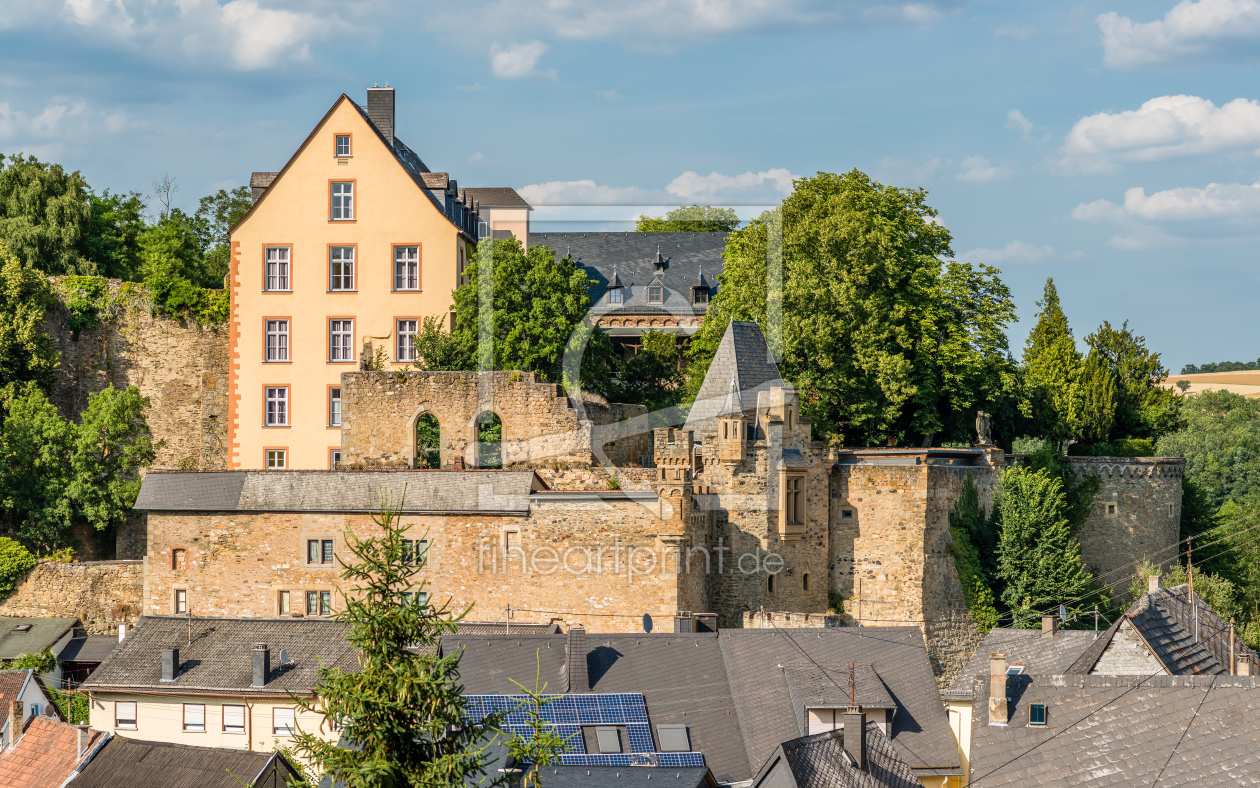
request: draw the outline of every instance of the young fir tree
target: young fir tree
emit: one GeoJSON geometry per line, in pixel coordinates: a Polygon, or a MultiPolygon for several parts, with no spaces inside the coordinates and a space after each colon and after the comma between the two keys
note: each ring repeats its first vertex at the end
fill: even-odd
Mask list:
{"type": "Polygon", "coordinates": [[[486,771],[486,745],[494,736],[501,717],[492,714],[480,719],[465,718],[457,655],[437,656],[438,638],[454,631],[460,618],[419,600],[417,593],[424,585],[413,581],[421,566],[411,556],[405,527],[399,521],[402,504],[383,495],[380,512],[372,517],[382,534],[362,539],[347,529],[345,546],[357,561],[344,565],[341,577],[356,584],[352,593],[341,592],[343,607],[334,618],[346,626],[348,640],[358,652],[361,669],[355,673],[322,666],[314,699],[293,698],[301,708],[317,712],[340,725],[342,743],[328,742],[308,730],[294,733],[292,751],[337,785],[347,788],[401,788],[464,785],[478,780],[486,771]]]}
{"type": "Polygon", "coordinates": [[[1061,443],[1071,436],[1070,413],[1072,394],[1081,360],[1065,315],[1062,310],[1053,280],[1048,278],[1045,285],[1042,299],[1037,302],[1040,311],[1035,325],[1026,342],[1023,359],[1027,392],[1026,415],[1033,418],[1039,435],[1061,443]]]}
{"type": "Polygon", "coordinates": [[[1068,504],[1061,480],[1046,470],[1036,470],[1015,466],[1004,471],[1001,476],[999,496],[1000,527],[998,549],[998,580],[1002,583],[1001,600],[1012,613],[1015,627],[1033,627],[1039,625],[1039,614],[1056,610],[1063,604],[1071,616],[1094,601],[1085,598],[1092,590],[1092,577],[1081,557],[1080,543],[1073,537],[1068,515],[1068,504]]]}

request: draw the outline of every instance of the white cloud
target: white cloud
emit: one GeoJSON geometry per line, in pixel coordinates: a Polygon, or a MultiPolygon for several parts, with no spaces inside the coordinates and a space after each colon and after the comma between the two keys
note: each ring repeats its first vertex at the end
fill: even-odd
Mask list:
{"type": "Polygon", "coordinates": [[[1022,136],[1027,137],[1034,127],[1031,121],[1024,116],[1020,110],[1013,109],[1008,112],[1007,117],[1006,127],[1013,130],[1020,132],[1022,136]]]}
{"type": "Polygon", "coordinates": [[[68,138],[79,138],[103,130],[110,133],[118,133],[127,127],[127,117],[123,111],[109,112],[90,108],[86,101],[58,98],[51,101],[35,115],[12,107],[9,102],[0,103],[0,140],[31,141],[43,141],[68,138]]]}
{"type": "Polygon", "coordinates": [[[597,184],[594,180],[555,181],[525,186],[517,190],[534,206],[607,206],[611,205],[664,206],[699,203],[722,205],[776,205],[791,192],[794,175],[785,169],[777,168],[759,172],[751,172],[730,176],[715,172],[703,176],[693,171],[684,172],[661,189],[648,189],[636,186],[616,187],[597,184]]]}
{"type": "Polygon", "coordinates": [[[1182,156],[1212,153],[1235,149],[1260,148],[1260,102],[1238,98],[1218,107],[1209,100],[1195,96],[1178,95],[1158,97],[1145,102],[1139,109],[1113,113],[1100,113],[1083,118],[1075,124],[1065,139],[1062,164],[1068,168],[1088,171],[1113,169],[1117,162],[1132,161],[1143,162],[1182,156]]]}
{"type": "Polygon", "coordinates": [[[20,22],[23,27],[52,27],[82,33],[96,43],[158,59],[177,62],[224,63],[239,71],[251,71],[310,60],[311,44],[331,35],[343,35],[352,29],[336,14],[339,8],[319,2],[304,3],[298,11],[282,7],[274,0],[232,0],[222,5],[214,0],[180,0],[176,2],[125,3],[121,0],[67,0],[59,11],[49,3],[43,19],[31,15],[20,22]]]}
{"type": "Polygon", "coordinates": [[[1141,186],[1127,189],[1121,205],[1102,200],[1080,205],[1073,212],[1072,217],[1087,221],[1122,221],[1131,219],[1149,222],[1168,222],[1213,219],[1248,219],[1260,217],[1260,181],[1251,185],[1212,183],[1203,188],[1185,187],[1159,191],[1147,195],[1141,186]]]}
{"type": "Polygon", "coordinates": [[[1194,62],[1223,56],[1242,47],[1253,49],[1260,40],[1260,2],[1253,0],[1182,0],[1158,20],[1139,24],[1114,12],[1099,15],[1096,20],[1102,34],[1105,64],[1113,67],[1126,68],[1157,64],[1194,62]]]}
{"type": "Polygon", "coordinates": [[[490,50],[492,73],[499,79],[517,79],[533,77],[540,77],[556,80],[556,71],[552,69],[541,71],[537,70],[538,61],[550,48],[542,42],[537,40],[526,43],[503,46],[497,43],[493,44],[490,50]]]}
{"type": "Polygon", "coordinates": [[[986,183],[1005,178],[1012,174],[1012,170],[1004,166],[994,166],[987,158],[980,156],[970,156],[961,162],[962,171],[955,175],[957,180],[975,183],[986,183]]]}
{"type": "Polygon", "coordinates": [[[596,90],[595,95],[606,100],[613,101],[620,100],[624,96],[614,89],[607,90],[597,91],[596,90]]]}
{"type": "Polygon", "coordinates": [[[1037,245],[1018,240],[1013,240],[999,249],[976,248],[962,255],[960,259],[971,260],[993,265],[997,265],[1005,263],[1034,263],[1057,256],[1055,250],[1049,245],[1037,245]]]}

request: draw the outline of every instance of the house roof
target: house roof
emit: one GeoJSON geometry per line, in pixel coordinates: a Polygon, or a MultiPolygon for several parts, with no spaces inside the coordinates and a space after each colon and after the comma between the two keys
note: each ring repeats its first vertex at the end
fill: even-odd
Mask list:
{"type": "Polygon", "coordinates": [[[28,678],[33,672],[29,670],[2,670],[0,674],[0,731],[7,723],[9,718],[10,702],[20,699],[21,693],[26,684],[28,678]]]}
{"type": "Polygon", "coordinates": [[[833,708],[846,707],[854,703],[863,708],[893,709],[896,705],[872,664],[863,663],[853,665],[852,683],[848,666],[821,667],[805,659],[782,664],[782,670],[794,702],[798,702],[805,708],[833,708]]]}
{"type": "Polygon", "coordinates": [[[0,754],[0,784],[8,788],[60,788],[83,760],[93,754],[93,750],[108,736],[104,732],[89,729],[88,747],[81,757],[78,750],[79,726],[42,716],[31,718],[14,746],[0,754]]]}
{"type": "Polygon", "coordinates": [[[146,474],[134,508],[147,511],[375,512],[380,509],[382,488],[402,502],[405,513],[528,513],[530,492],[547,487],[533,470],[400,471],[279,471],[151,472],[146,474]]]}
{"type": "MultiPolygon", "coordinates": [[[[1226,674],[1230,672],[1230,626],[1196,594],[1191,594],[1187,584],[1143,593],[1097,642],[1084,652],[1065,672],[1072,673],[1087,673],[1092,670],[1113,638],[1125,622],[1129,623],[1168,672],[1175,675],[1226,674]]],[[[1252,673],[1260,673],[1260,660],[1239,638],[1235,638],[1233,647],[1236,660],[1250,660],[1252,673]]]]}
{"type": "Polygon", "coordinates": [[[0,659],[9,660],[23,655],[39,653],[53,646],[57,641],[78,624],[78,618],[47,618],[3,617],[0,621],[0,659]]]}
{"type": "Polygon", "coordinates": [[[291,692],[305,695],[317,684],[320,665],[358,671],[357,655],[347,641],[343,625],[333,620],[280,618],[192,618],[189,643],[189,618],[181,616],[146,616],[130,631],[118,650],[88,677],[82,685],[86,690],[107,691],[142,690],[149,693],[190,693],[279,696],[291,692]],[[260,688],[252,687],[252,648],[260,642],[269,645],[271,670],[268,683],[260,688]],[[161,682],[161,651],[179,649],[180,669],[174,681],[161,682]],[[287,651],[291,664],[280,665],[280,650],[287,651]]]}
{"type": "Polygon", "coordinates": [[[918,773],[961,774],[961,761],[940,697],[920,630],[916,627],[793,629],[720,630],[719,638],[749,763],[762,764],[780,743],[800,737],[806,731],[791,702],[787,678],[777,666],[805,662],[844,676],[843,688],[847,690],[848,663],[875,664],[879,678],[897,707],[889,733],[898,754],[918,773]]]}
{"type": "MultiPolygon", "coordinates": [[[[114,736],[71,783],[76,788],[238,788],[242,785],[253,785],[255,780],[267,770],[273,759],[278,759],[281,775],[293,772],[279,753],[195,746],[135,740],[114,736]]],[[[283,776],[277,785],[284,785],[283,776]]]]}
{"type": "Polygon", "coordinates": [[[110,635],[94,635],[90,636],[71,639],[58,657],[59,661],[66,662],[73,662],[96,663],[103,662],[119,644],[117,637],[110,635]]]}
{"type": "Polygon", "coordinates": [[[512,187],[468,187],[460,190],[461,198],[465,204],[471,206],[476,203],[479,207],[500,208],[517,208],[532,209],[529,203],[522,198],[512,187]]]}
{"type": "Polygon", "coordinates": [[[696,399],[689,413],[684,429],[699,432],[716,430],[716,418],[722,410],[733,386],[739,391],[743,412],[748,415],[756,410],[759,392],[785,384],[760,328],[755,322],[731,321],[709,366],[696,399]]]}
{"type": "Polygon", "coordinates": [[[1212,787],[1260,784],[1260,678],[1249,676],[1026,676],[1008,678],[1010,725],[989,725],[986,711],[989,689],[987,678],[974,680],[977,713],[972,716],[970,783],[978,788],[1001,786],[1092,786],[1143,785],[1212,787]],[[1036,727],[1026,725],[1029,705],[1045,704],[1047,725],[1036,727]]]}
{"type": "Polygon", "coordinates": [[[991,630],[976,650],[962,672],[945,694],[946,700],[971,700],[972,682],[974,676],[990,676],[989,654],[996,652],[1004,653],[1008,665],[1023,664],[1025,673],[1041,675],[1071,672],[1069,668],[1083,653],[1102,639],[1101,633],[1076,630],[1061,630],[1053,637],[1043,637],[1041,629],[1022,629],[996,628],[991,630]]]}
{"type": "Polygon", "coordinates": [[[919,788],[922,784],[911,768],[899,756],[896,749],[874,721],[866,722],[866,769],[858,769],[844,752],[844,730],[836,730],[799,738],[785,742],[772,754],[753,782],[753,787],[758,788],[783,785],[769,781],[780,757],[792,775],[792,788],[919,788]]]}
{"type": "Polygon", "coordinates": [[[688,316],[706,311],[705,305],[692,305],[692,287],[706,286],[716,293],[717,278],[724,270],[723,254],[728,233],[652,233],[634,232],[536,233],[530,232],[529,246],[543,245],[555,251],[558,259],[568,255],[587,270],[588,276],[596,281],[588,288],[591,299],[599,314],[684,314],[688,316]],[[607,298],[607,289],[615,269],[624,290],[622,304],[611,304],[607,298]],[[649,304],[646,288],[656,278],[665,289],[662,304],[649,304]],[[658,248],[665,261],[664,271],[658,274],[654,271],[658,248]],[[700,283],[701,269],[707,282],[700,283]]]}
{"type": "Polygon", "coordinates": [[[705,788],[716,785],[707,768],[631,767],[548,766],[542,769],[543,784],[550,788],[603,788],[608,785],[617,788],[705,788]]]}

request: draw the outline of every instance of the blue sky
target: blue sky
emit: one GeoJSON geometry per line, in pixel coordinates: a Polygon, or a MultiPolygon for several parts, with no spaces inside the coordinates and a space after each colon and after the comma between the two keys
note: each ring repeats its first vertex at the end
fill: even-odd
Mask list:
{"type": "Polygon", "coordinates": [[[1041,2],[734,0],[571,0],[444,3],[98,0],[37,3],[0,0],[0,152],[25,151],[81,170],[95,189],[148,191],[163,172],[178,178],[177,201],[191,207],[209,190],[246,183],[250,170],[277,170],[342,91],[361,101],[368,84],[388,82],[398,90],[398,133],[435,170],[451,172],[463,185],[512,185],[536,204],[535,229],[620,229],[639,212],[686,202],[730,204],[747,217],[782,199],[794,176],[858,168],[887,184],[925,187],[952,234],[957,259],[995,264],[1015,294],[1022,322],[1009,333],[1018,354],[1045,278],[1053,275],[1078,340],[1104,320],[1129,321],[1175,372],[1185,363],[1256,359],[1257,240],[1260,235],[1260,0],[1041,2]]]}

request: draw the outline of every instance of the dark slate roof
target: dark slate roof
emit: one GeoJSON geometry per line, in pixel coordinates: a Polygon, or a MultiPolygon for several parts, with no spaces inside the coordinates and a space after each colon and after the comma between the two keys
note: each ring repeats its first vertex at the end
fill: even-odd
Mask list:
{"type": "Polygon", "coordinates": [[[142,689],[146,692],[193,693],[278,696],[290,692],[306,694],[317,684],[320,663],[350,671],[358,671],[357,656],[347,642],[343,625],[333,620],[280,618],[192,618],[190,640],[188,617],[178,616],[145,617],[128,634],[118,650],[95,670],[82,685],[87,690],[142,689]],[[269,645],[271,670],[268,683],[262,688],[252,688],[252,647],[260,642],[269,645]],[[178,648],[181,668],[173,682],[161,682],[161,651],[178,648]],[[287,650],[291,665],[280,664],[280,650],[287,650]]]}
{"type": "Polygon", "coordinates": [[[511,622],[510,627],[503,622],[471,622],[461,621],[457,623],[459,635],[530,634],[561,634],[562,630],[558,622],[544,624],[540,623],[523,623],[511,622]]]}
{"type": "Polygon", "coordinates": [[[720,630],[719,639],[750,764],[762,764],[780,743],[800,737],[804,732],[794,710],[784,673],[777,666],[807,661],[847,677],[849,663],[873,664],[897,709],[889,733],[898,754],[916,771],[943,774],[961,774],[960,757],[940,697],[920,630],[916,627],[855,627],[828,629],[790,629],[720,630]]]}
{"type": "Polygon", "coordinates": [[[603,788],[608,785],[617,788],[702,788],[715,785],[707,768],[622,767],[549,766],[541,769],[542,784],[550,788],[603,788]]]}
{"type": "Polygon", "coordinates": [[[532,207],[512,187],[469,187],[460,190],[462,198],[466,204],[471,206],[475,204],[481,207],[489,207],[524,208],[528,209],[532,207]]]}
{"type": "MultiPolygon", "coordinates": [[[[136,740],[116,736],[110,739],[72,782],[75,788],[238,788],[242,785],[255,785],[254,780],[265,770],[270,773],[269,764],[273,758],[281,758],[278,753],[194,746],[136,740]]],[[[268,778],[257,782],[258,788],[281,788],[285,785],[283,774],[293,772],[281,759],[281,779],[275,782],[268,778]]]]}
{"type": "Polygon", "coordinates": [[[69,618],[2,617],[0,621],[0,659],[6,660],[29,654],[36,654],[55,645],[58,640],[79,623],[77,618],[69,618]],[[25,626],[31,627],[26,631],[14,631],[25,626]]]}
{"type": "Polygon", "coordinates": [[[793,780],[792,788],[920,788],[922,784],[911,768],[899,757],[893,744],[883,735],[875,722],[867,721],[866,726],[867,761],[865,770],[857,768],[845,753],[843,744],[844,736],[842,729],[799,738],[784,743],[772,755],[753,781],[752,788],[778,788],[784,783],[772,782],[771,774],[776,770],[776,760],[780,758],[787,766],[793,780]]]}
{"type": "Polygon", "coordinates": [[[134,508],[149,511],[220,511],[376,512],[380,509],[382,488],[403,501],[403,510],[408,513],[447,513],[462,512],[528,513],[530,492],[544,486],[533,470],[403,471],[233,471],[211,472],[149,472],[145,477],[134,508]]]}
{"type": "MultiPolygon", "coordinates": [[[[1218,615],[1196,594],[1190,594],[1187,584],[1175,587],[1144,593],[1090,650],[1085,652],[1065,672],[1076,673],[1090,672],[1124,622],[1129,622],[1169,673],[1176,675],[1225,674],[1230,673],[1230,625],[1218,615]]],[[[1252,674],[1260,673],[1260,662],[1252,651],[1237,636],[1234,641],[1235,660],[1250,659],[1252,674]]]]}
{"type": "Polygon", "coordinates": [[[994,628],[976,650],[960,675],[945,694],[946,699],[959,700],[971,700],[973,677],[979,675],[988,678],[990,669],[989,655],[994,652],[1005,653],[1008,665],[1022,664],[1026,673],[1039,675],[1070,673],[1069,667],[1087,650],[1102,640],[1102,633],[1074,630],[1060,630],[1054,638],[1042,637],[1042,629],[1022,629],[994,628]]]}
{"type": "Polygon", "coordinates": [[[716,430],[716,418],[726,402],[733,384],[739,391],[743,412],[747,415],[756,411],[758,392],[767,391],[772,387],[785,385],[760,328],[755,322],[731,321],[712,360],[684,428],[698,432],[716,430]]]}
{"type": "Polygon", "coordinates": [[[970,784],[979,788],[1002,786],[1192,786],[1206,788],[1260,784],[1260,678],[1252,676],[1012,676],[1008,684],[1012,722],[1006,726],[987,724],[988,679],[976,680],[970,759],[970,784]],[[1026,725],[1030,704],[1046,704],[1047,726],[1034,728],[1026,725]]]}
{"type": "MultiPolygon", "coordinates": [[[[682,634],[603,634],[587,632],[585,638],[590,691],[598,693],[643,693],[651,724],[687,724],[692,748],[704,754],[706,763],[719,782],[749,779],[752,769],[734,723],[736,717],[716,634],[712,633],[682,634]]],[[[532,688],[538,666],[549,691],[564,692],[566,636],[447,636],[441,641],[444,655],[463,648],[460,664],[461,681],[467,694],[519,694],[520,690],[509,679],[514,679],[532,688]]]]}
{"type": "Polygon", "coordinates": [[[96,635],[72,639],[58,657],[61,662],[75,662],[98,663],[104,661],[119,644],[117,637],[110,635],[96,635]]]}
{"type": "Polygon", "coordinates": [[[529,233],[529,246],[543,245],[553,250],[560,259],[567,254],[586,269],[589,277],[595,280],[588,293],[600,314],[692,314],[705,312],[705,305],[692,305],[692,287],[701,286],[700,277],[702,272],[711,296],[717,292],[724,265],[723,254],[728,233],[647,233],[641,232],[529,233]],[[620,281],[626,290],[622,305],[608,304],[605,299],[614,268],[620,281]],[[655,278],[666,289],[661,305],[648,305],[646,288],[655,278]],[[654,272],[658,248],[665,261],[664,273],[654,272]]]}
{"type": "Polygon", "coordinates": [[[799,701],[804,708],[829,708],[846,707],[853,703],[864,708],[896,708],[895,704],[873,665],[863,663],[854,665],[851,687],[849,666],[819,668],[816,664],[803,660],[783,664],[782,669],[794,701],[799,701]]]}

